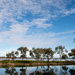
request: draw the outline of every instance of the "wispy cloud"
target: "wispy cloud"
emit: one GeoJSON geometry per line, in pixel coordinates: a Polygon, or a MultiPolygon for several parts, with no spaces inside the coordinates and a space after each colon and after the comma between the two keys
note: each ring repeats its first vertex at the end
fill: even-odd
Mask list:
{"type": "MultiPolygon", "coordinates": [[[[9,22],[7,21],[12,22],[13,19],[14,21],[13,22],[18,20],[15,19],[22,19],[23,21],[23,16],[26,16],[29,11],[32,15],[36,15],[36,14],[41,17],[44,18],[48,18],[46,19],[51,18],[52,18],[56,17],[61,14],[64,15],[68,15],[74,13],[75,13],[75,8],[74,7],[69,9],[67,9],[67,5],[71,3],[71,0],[66,1],[64,0],[45,0],[47,1],[43,0],[37,0],[39,1],[35,0],[36,1],[32,0],[16,0],[18,1],[13,0],[9,1],[11,0],[1,0],[0,3],[0,20],[1,18],[0,23],[2,24],[4,22],[9,22]]],[[[37,21],[35,20],[34,20],[35,22],[37,21]]],[[[43,26],[42,24],[41,27],[43,26]]],[[[39,20],[39,17],[38,18],[39,20]]]]}
{"type": "MultiPolygon", "coordinates": [[[[10,28],[13,28],[9,30],[11,31],[8,31],[0,32],[0,41],[1,39],[0,43],[3,42],[5,42],[7,44],[20,45],[32,47],[35,46],[35,47],[39,46],[43,47],[44,46],[54,45],[59,41],[62,39],[63,39],[63,38],[64,37],[59,38],[59,35],[65,36],[63,35],[67,34],[65,35],[70,34],[74,33],[72,32],[74,31],[70,31],[57,33],[50,32],[46,33],[42,32],[28,35],[26,33],[27,28],[25,27],[21,28],[23,27],[19,27],[19,25],[15,25],[15,28],[13,29],[14,26],[10,28]],[[19,29],[17,28],[16,27],[16,26],[20,28],[19,29]],[[26,28],[26,29],[25,30],[25,28],[26,28]],[[25,33],[24,34],[24,32],[25,32],[25,33]]],[[[68,38],[64,38],[65,39],[66,39],[68,38]]],[[[66,35],[65,37],[67,37],[66,35]]],[[[21,26],[22,26],[22,25],[21,24],[21,26]]]]}
{"type": "Polygon", "coordinates": [[[19,45],[23,45],[34,46],[34,45],[39,46],[43,46],[47,45],[46,46],[57,43],[57,42],[59,39],[60,38],[55,38],[55,36],[67,34],[69,34],[73,31],[63,32],[58,32],[60,33],[51,32],[45,33],[40,32],[37,34],[36,35],[37,31],[36,33],[34,30],[35,34],[29,35],[27,35],[30,30],[31,27],[34,26],[38,29],[39,32],[39,28],[41,30],[40,28],[44,29],[48,29],[47,28],[52,26],[53,24],[51,23],[51,19],[56,18],[58,18],[59,15],[63,16],[63,15],[67,16],[67,15],[75,13],[75,4],[73,4],[68,10],[67,4],[68,6],[71,2],[71,0],[10,0],[12,1],[8,0],[0,0],[0,31],[1,29],[0,34],[0,42],[15,44],[19,45]],[[27,17],[28,15],[30,19],[32,19],[31,21],[27,19],[27,17]],[[28,13],[32,15],[32,17],[29,16],[28,13]],[[49,21],[49,23],[46,22],[49,21]],[[37,17],[34,17],[35,16],[37,17]]]}

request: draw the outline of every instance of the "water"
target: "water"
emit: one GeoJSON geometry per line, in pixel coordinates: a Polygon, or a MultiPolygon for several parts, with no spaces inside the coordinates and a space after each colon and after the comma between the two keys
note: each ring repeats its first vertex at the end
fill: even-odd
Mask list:
{"type": "MultiPolygon", "coordinates": [[[[61,59],[61,61],[75,61],[75,59],[61,59]]],[[[50,59],[50,61],[60,61],[60,59],[58,58],[56,59],[52,58],[54,59],[50,59]]],[[[8,58],[0,58],[0,62],[2,60],[8,60],[8,58]]],[[[35,59],[25,59],[27,58],[23,59],[24,60],[37,60],[35,59]]],[[[21,59],[17,58],[13,60],[23,60],[20,58],[21,59]]],[[[47,61],[47,59],[44,59],[44,61],[47,61]]],[[[10,60],[12,60],[11,57],[10,60]]],[[[41,60],[40,58],[39,60],[41,60]]]]}
{"type": "Polygon", "coordinates": [[[54,66],[49,65],[51,66],[47,65],[49,66],[41,66],[27,67],[12,67],[6,68],[8,67],[4,68],[0,68],[0,75],[75,75],[75,65],[63,65],[61,66],[59,65],[57,66],[58,65],[54,66]]]}

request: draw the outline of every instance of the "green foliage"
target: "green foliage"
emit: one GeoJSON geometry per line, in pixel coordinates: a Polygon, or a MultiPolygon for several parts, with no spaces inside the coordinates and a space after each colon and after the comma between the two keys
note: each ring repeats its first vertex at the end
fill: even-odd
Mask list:
{"type": "Polygon", "coordinates": [[[14,51],[11,52],[6,54],[6,57],[9,58],[15,59],[16,57],[16,55],[17,57],[19,53],[17,52],[19,51],[14,52],[14,51]]]}
{"type": "Polygon", "coordinates": [[[6,56],[7,58],[11,58],[11,53],[7,53],[6,56]]]}
{"type": "Polygon", "coordinates": [[[30,50],[30,55],[33,59],[34,58],[33,51],[30,50]]]}
{"type": "Polygon", "coordinates": [[[67,54],[70,56],[74,56],[75,58],[75,49],[71,49],[71,52],[67,54]]]}
{"type": "Polygon", "coordinates": [[[41,48],[32,48],[32,50],[30,50],[30,56],[34,58],[38,61],[41,57],[41,48]]]}
{"type": "Polygon", "coordinates": [[[21,52],[21,56],[19,57],[23,58],[26,58],[26,52],[30,50],[26,47],[19,47],[21,48],[17,48],[19,49],[17,50],[21,52]]]}
{"type": "Polygon", "coordinates": [[[64,52],[68,52],[65,48],[65,46],[59,45],[61,46],[57,46],[55,49],[58,55],[59,53],[60,57],[61,59],[63,54],[64,56],[64,52]]]}
{"type": "Polygon", "coordinates": [[[68,57],[65,53],[63,56],[62,54],[62,59],[67,59],[68,57]]]}
{"type": "Polygon", "coordinates": [[[44,48],[45,57],[47,57],[48,62],[50,58],[53,58],[54,52],[54,50],[53,52],[51,48],[44,48]]]}
{"type": "Polygon", "coordinates": [[[41,58],[45,58],[45,56],[48,60],[49,62],[49,59],[53,57],[54,53],[54,50],[53,52],[51,48],[43,48],[45,49],[41,48],[35,48],[37,49],[33,48],[32,49],[31,51],[30,49],[30,56],[36,59],[37,60],[39,60],[41,58]]]}

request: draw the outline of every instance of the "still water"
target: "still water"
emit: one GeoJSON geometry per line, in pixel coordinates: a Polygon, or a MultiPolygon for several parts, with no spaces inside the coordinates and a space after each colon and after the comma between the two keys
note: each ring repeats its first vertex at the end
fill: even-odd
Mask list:
{"type": "Polygon", "coordinates": [[[12,67],[6,68],[8,67],[4,68],[0,68],[0,75],[75,75],[75,65],[65,65],[59,66],[61,65],[56,66],[58,65],[54,66],[49,65],[47,66],[41,66],[27,67],[12,67]]]}
{"type": "MultiPolygon", "coordinates": [[[[75,61],[75,59],[67,58],[69,59],[61,59],[61,61],[75,61]]],[[[57,59],[53,58],[54,59],[50,59],[50,61],[60,61],[60,59],[58,57],[57,59]]],[[[0,58],[0,60],[8,60],[7,58],[0,58]]],[[[23,59],[24,60],[37,60],[33,58],[34,59],[25,59],[27,58],[23,59]]],[[[21,58],[17,58],[14,60],[23,60],[21,58]]],[[[44,61],[47,61],[47,59],[44,59],[44,61]]],[[[12,60],[11,57],[9,60],[12,60]]],[[[40,58],[39,60],[41,60],[40,58]]]]}

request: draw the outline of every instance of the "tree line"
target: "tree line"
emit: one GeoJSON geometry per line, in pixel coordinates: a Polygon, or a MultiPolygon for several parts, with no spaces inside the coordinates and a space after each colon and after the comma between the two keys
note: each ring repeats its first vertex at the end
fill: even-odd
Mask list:
{"type": "MultiPolygon", "coordinates": [[[[60,59],[65,59],[69,57],[65,54],[66,52],[67,54],[68,50],[66,50],[65,46],[60,45],[60,46],[55,47],[55,50],[52,50],[52,48],[33,48],[30,50],[26,47],[21,47],[16,50],[18,51],[13,51],[9,53],[6,54],[6,58],[12,58],[13,61],[20,53],[20,58],[25,59],[23,58],[27,58],[26,54],[29,50],[29,54],[30,56],[38,61],[39,61],[40,58],[42,61],[46,58],[48,62],[52,57],[53,59],[53,55],[56,53],[60,55],[60,59]]],[[[71,49],[71,51],[72,52],[68,53],[68,55],[73,57],[74,59],[75,57],[75,49],[71,49]]]]}

